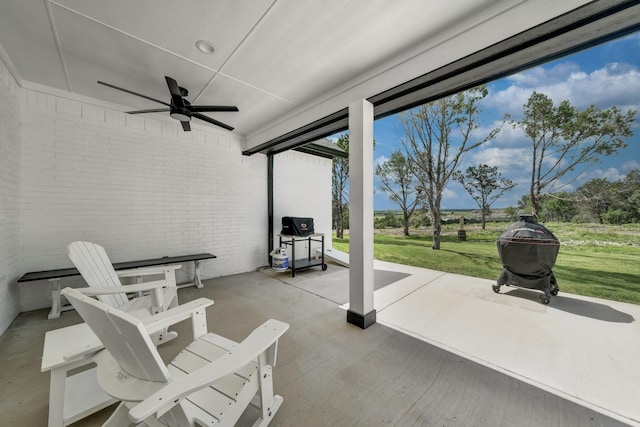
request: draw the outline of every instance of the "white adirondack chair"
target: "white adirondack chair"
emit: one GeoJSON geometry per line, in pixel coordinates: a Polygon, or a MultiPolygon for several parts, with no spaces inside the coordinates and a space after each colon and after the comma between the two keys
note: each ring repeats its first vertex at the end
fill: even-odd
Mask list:
{"type": "MultiPolygon", "coordinates": [[[[94,243],[81,241],[76,241],[68,245],[67,252],[69,257],[87,283],[90,288],[83,288],[79,290],[86,295],[95,296],[106,304],[139,318],[144,318],[168,309],[178,305],[177,289],[174,271],[182,266],[172,265],[123,270],[116,272],[103,247],[94,243]],[[128,285],[123,285],[120,280],[121,277],[141,277],[150,275],[163,275],[165,279],[128,285]],[[127,293],[137,293],[139,297],[128,299],[127,293]],[[148,295],[141,294],[149,291],[148,295]]],[[[166,330],[156,333],[153,338],[156,344],[167,342],[176,337],[178,333],[166,330]]]]}
{"type": "Polygon", "coordinates": [[[283,402],[283,397],[273,394],[272,371],[276,361],[278,339],[288,330],[288,324],[272,319],[259,326],[240,344],[212,333],[206,333],[206,319],[203,308],[200,317],[193,316],[194,340],[169,365],[165,365],[151,339],[149,333],[191,316],[183,305],[158,314],[145,320],[141,320],[82,294],[76,289],[66,288],[62,292],[105,346],[105,350],[98,352],[93,358],[97,365],[98,382],[105,392],[122,402],[103,426],[127,426],[131,423],[152,426],[162,425],[179,426],[233,426],[251,403],[262,410],[254,426],[267,426],[283,402]]]}

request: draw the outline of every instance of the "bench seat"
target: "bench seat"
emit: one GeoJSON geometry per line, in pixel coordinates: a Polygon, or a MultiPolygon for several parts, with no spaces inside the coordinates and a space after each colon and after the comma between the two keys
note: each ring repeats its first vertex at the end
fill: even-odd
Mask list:
{"type": "MultiPolygon", "coordinates": [[[[120,277],[136,277],[136,282],[140,282],[142,276],[150,274],[175,274],[173,269],[163,269],[149,270],[149,267],[167,266],[192,262],[194,263],[194,272],[193,279],[188,282],[179,284],[178,287],[195,286],[199,288],[203,287],[199,272],[199,262],[203,260],[212,259],[217,257],[210,253],[195,254],[175,256],[167,256],[158,258],[116,263],[112,264],[120,277]]],[[[75,268],[64,268],[49,270],[32,272],[28,272],[18,279],[18,283],[33,282],[47,280],[52,283],[52,305],[48,318],[52,319],[60,317],[61,312],[74,309],[71,305],[62,305],[61,296],[61,278],[76,276],[80,275],[79,271],[75,268]]]]}

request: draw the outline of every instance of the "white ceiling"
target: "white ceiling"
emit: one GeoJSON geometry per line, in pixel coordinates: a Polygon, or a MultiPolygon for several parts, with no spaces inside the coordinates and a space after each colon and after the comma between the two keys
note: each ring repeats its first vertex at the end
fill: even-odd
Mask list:
{"type": "Polygon", "coordinates": [[[0,0],[0,55],[21,85],[42,85],[115,103],[126,109],[163,108],[160,104],[96,84],[100,80],[168,102],[170,98],[164,76],[171,76],[189,91],[189,99],[193,104],[238,105],[239,113],[207,113],[212,117],[234,126],[247,147],[254,146],[346,107],[352,102],[369,97],[456,60],[584,4],[584,0],[180,0],[0,0]],[[212,55],[206,55],[195,49],[195,41],[209,40],[218,50],[212,55]]]}

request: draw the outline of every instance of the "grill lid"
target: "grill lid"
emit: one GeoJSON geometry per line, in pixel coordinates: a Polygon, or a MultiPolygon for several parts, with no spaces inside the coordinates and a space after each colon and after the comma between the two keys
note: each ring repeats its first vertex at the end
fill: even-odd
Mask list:
{"type": "Polygon", "coordinates": [[[553,233],[542,225],[537,223],[532,216],[520,217],[520,220],[512,224],[503,231],[497,240],[497,249],[504,268],[516,274],[529,277],[544,277],[550,274],[556,260],[559,249],[560,243],[553,233]]]}

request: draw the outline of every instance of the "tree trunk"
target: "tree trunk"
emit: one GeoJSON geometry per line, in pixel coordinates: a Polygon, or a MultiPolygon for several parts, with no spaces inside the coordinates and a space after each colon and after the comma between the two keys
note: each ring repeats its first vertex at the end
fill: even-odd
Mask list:
{"type": "Polygon", "coordinates": [[[409,218],[408,214],[405,209],[405,211],[403,213],[403,222],[404,236],[409,236],[409,218]]]}
{"type": "Polygon", "coordinates": [[[483,199],[483,204],[481,208],[481,216],[482,230],[485,230],[486,224],[486,217],[489,212],[489,208],[483,199]]]}
{"type": "Polygon", "coordinates": [[[432,232],[432,249],[436,250],[440,250],[441,230],[441,215],[439,211],[431,210],[432,232]]]}
{"type": "MultiPolygon", "coordinates": [[[[531,214],[537,217],[538,209],[538,205],[536,199],[539,191],[536,182],[535,177],[535,173],[532,176],[530,184],[530,201],[532,206],[532,210],[531,214]]],[[[537,164],[536,161],[536,152],[534,147],[534,156],[533,169],[535,172],[537,164]]]]}

